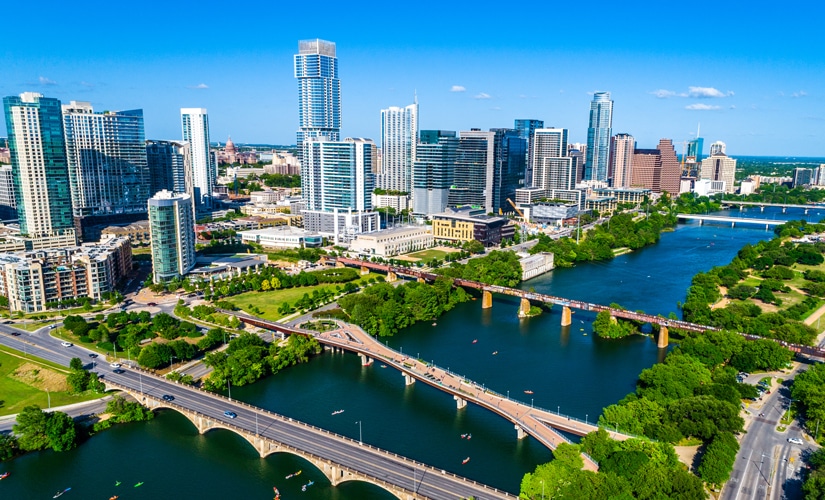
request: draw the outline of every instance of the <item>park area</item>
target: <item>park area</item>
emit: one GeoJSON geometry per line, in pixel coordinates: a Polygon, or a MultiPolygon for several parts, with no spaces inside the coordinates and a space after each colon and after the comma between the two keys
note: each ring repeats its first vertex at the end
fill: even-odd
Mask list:
{"type": "MultiPolygon", "coordinates": [[[[284,314],[282,308],[285,303],[293,307],[305,294],[312,296],[317,290],[319,294],[325,288],[335,292],[340,285],[332,284],[322,284],[310,286],[287,288],[262,292],[251,291],[226,298],[239,309],[264,319],[275,321],[289,314],[284,314]]],[[[382,274],[370,273],[353,282],[358,287],[368,284],[371,278],[374,282],[380,278],[384,279],[382,274]]]]}
{"type": "Polygon", "coordinates": [[[434,259],[444,260],[445,256],[449,254],[461,250],[444,247],[436,247],[433,248],[417,252],[406,254],[405,257],[427,261],[434,259]]]}
{"type": "Polygon", "coordinates": [[[44,409],[48,407],[50,398],[52,407],[75,403],[100,398],[101,394],[85,393],[78,395],[70,394],[66,377],[68,373],[66,369],[41,359],[23,355],[0,347],[0,415],[6,415],[18,413],[25,407],[31,405],[37,405],[44,409]]]}

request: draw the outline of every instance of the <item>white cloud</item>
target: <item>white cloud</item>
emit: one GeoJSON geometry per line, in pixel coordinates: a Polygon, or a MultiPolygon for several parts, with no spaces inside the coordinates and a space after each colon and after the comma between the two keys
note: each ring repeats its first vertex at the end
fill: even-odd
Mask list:
{"type": "Polygon", "coordinates": [[[648,93],[653,95],[658,98],[662,99],[677,96],[677,93],[674,91],[663,89],[659,89],[648,93]]]}
{"type": "Polygon", "coordinates": [[[689,97],[704,98],[719,98],[726,97],[735,95],[733,91],[729,91],[725,93],[715,88],[711,87],[702,87],[691,86],[689,89],[689,97]]]}
{"type": "Polygon", "coordinates": [[[715,105],[711,105],[698,103],[696,104],[692,104],[685,107],[685,109],[692,110],[715,110],[720,109],[720,107],[715,105]]]}
{"type": "Polygon", "coordinates": [[[80,85],[84,87],[91,88],[95,87],[95,84],[89,82],[83,81],[82,82],[81,80],[80,85]]]}
{"type": "Polygon", "coordinates": [[[792,96],[793,97],[795,98],[804,97],[808,95],[806,91],[802,90],[793,93],[792,96]]]}
{"type": "Polygon", "coordinates": [[[194,86],[190,86],[187,88],[194,89],[208,89],[209,87],[208,85],[204,83],[200,83],[200,84],[194,86]]]}
{"type": "Polygon", "coordinates": [[[482,92],[474,96],[474,99],[490,99],[492,96],[486,93],[482,92]]]}
{"type": "Polygon", "coordinates": [[[39,83],[42,85],[57,85],[57,82],[48,78],[43,76],[39,76],[39,83]]]}
{"type": "Polygon", "coordinates": [[[453,85],[450,90],[450,92],[465,92],[466,90],[467,89],[463,86],[459,85],[453,85]]]}
{"type": "Polygon", "coordinates": [[[492,110],[500,110],[503,108],[496,106],[494,107],[489,108],[492,110]]]}

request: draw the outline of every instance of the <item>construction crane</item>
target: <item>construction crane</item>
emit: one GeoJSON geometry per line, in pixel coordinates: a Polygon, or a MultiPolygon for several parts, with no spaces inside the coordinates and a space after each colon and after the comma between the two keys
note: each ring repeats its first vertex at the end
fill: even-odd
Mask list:
{"type": "Polygon", "coordinates": [[[509,203],[514,209],[519,216],[523,218],[525,217],[523,213],[510,198],[506,198],[509,203]]]}

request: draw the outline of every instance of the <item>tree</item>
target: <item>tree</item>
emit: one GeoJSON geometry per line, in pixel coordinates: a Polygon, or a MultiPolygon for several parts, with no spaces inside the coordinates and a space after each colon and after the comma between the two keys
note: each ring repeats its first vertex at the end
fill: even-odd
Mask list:
{"type": "Polygon", "coordinates": [[[68,451],[76,446],[77,434],[75,423],[70,416],[62,412],[56,411],[49,414],[46,421],[46,433],[48,437],[50,447],[56,452],[68,451]]]}
{"type": "Polygon", "coordinates": [[[70,361],[70,369],[73,370],[84,370],[84,366],[82,361],[81,359],[77,357],[73,357],[70,361]]]}
{"type": "Polygon", "coordinates": [[[32,405],[24,408],[17,416],[16,424],[14,424],[13,429],[14,433],[18,436],[18,442],[21,450],[28,451],[32,451],[41,450],[47,448],[49,444],[49,438],[47,434],[47,414],[41,410],[39,406],[32,405]]]}
{"type": "Polygon", "coordinates": [[[15,456],[19,450],[19,445],[16,437],[10,434],[0,434],[0,462],[9,460],[15,456]]]}
{"type": "Polygon", "coordinates": [[[728,480],[732,471],[736,455],[739,449],[739,445],[735,437],[729,433],[721,433],[716,436],[706,448],[702,461],[697,470],[698,474],[705,482],[717,485],[720,485],[728,480]]]}

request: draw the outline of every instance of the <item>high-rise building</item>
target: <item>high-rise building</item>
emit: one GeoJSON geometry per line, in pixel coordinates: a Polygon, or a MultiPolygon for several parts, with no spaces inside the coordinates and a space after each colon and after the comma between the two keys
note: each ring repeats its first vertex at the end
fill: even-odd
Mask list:
{"type": "Polygon", "coordinates": [[[712,143],[710,147],[710,156],[722,154],[722,155],[726,154],[726,144],[721,141],[717,141],[712,143]]]}
{"type": "Polygon", "coordinates": [[[658,193],[667,192],[673,196],[677,196],[680,191],[681,169],[671,139],[660,139],[656,149],[635,149],[632,161],[632,186],[646,188],[658,193]]]}
{"type": "Polygon", "coordinates": [[[403,108],[391,107],[381,111],[382,123],[382,145],[381,149],[382,161],[381,173],[377,180],[378,187],[389,190],[412,193],[412,185],[413,167],[415,160],[416,145],[418,134],[418,106],[417,102],[403,108]]]}
{"type": "MultiPolygon", "coordinates": [[[[813,170],[809,168],[794,168],[793,175],[792,188],[813,184],[813,170]]],[[[712,157],[708,159],[712,159],[712,157]]]]}
{"type": "Polygon", "coordinates": [[[372,209],[372,193],[375,187],[373,168],[376,147],[372,139],[348,138],[343,141],[331,141],[323,137],[306,139],[303,144],[303,163],[301,179],[303,196],[309,210],[329,211],[335,209],[363,211],[372,209]]]}
{"type": "Polygon", "coordinates": [[[735,172],[737,160],[724,154],[715,154],[704,159],[701,163],[701,169],[700,178],[715,181],[725,181],[725,193],[734,193],[735,172]]]}
{"type": "Polygon", "coordinates": [[[72,101],[62,106],[65,139],[74,217],[81,219],[87,217],[145,213],[147,201],[151,195],[149,191],[150,179],[144,142],[144,126],[142,110],[94,112],[91,103],[72,101]]]}
{"type": "Polygon", "coordinates": [[[189,194],[194,200],[194,189],[189,142],[180,141],[146,140],[146,147],[147,161],[151,177],[150,192],[152,196],[159,191],[166,190],[189,194]]]}
{"type": "Polygon", "coordinates": [[[40,93],[27,92],[17,96],[8,96],[3,99],[13,175],[16,201],[21,234],[34,238],[65,236],[74,239],[74,228],[72,214],[72,205],[61,108],[61,103],[58,99],[43,97],[40,93]]]}
{"type": "Polygon", "coordinates": [[[533,138],[535,130],[538,129],[544,128],[544,121],[536,119],[515,119],[514,127],[518,132],[520,137],[527,141],[527,150],[525,170],[525,175],[524,186],[532,186],[533,152],[533,138]]]}
{"type": "Polygon", "coordinates": [[[2,165],[0,168],[0,220],[11,220],[17,218],[17,213],[15,197],[14,182],[11,165],[2,165]]]}
{"type": "Polygon", "coordinates": [[[215,183],[217,175],[216,159],[210,150],[210,134],[207,110],[203,108],[181,108],[182,133],[183,141],[189,142],[194,194],[193,201],[196,207],[209,208],[212,204],[213,187],[215,183]]]}
{"type": "Polygon", "coordinates": [[[515,198],[516,189],[524,187],[525,171],[525,161],[528,151],[527,141],[516,129],[495,128],[490,131],[494,133],[494,170],[492,202],[493,213],[506,212],[511,212],[512,208],[507,200],[515,198]]]}
{"type": "Polygon", "coordinates": [[[416,160],[414,165],[413,186],[413,213],[427,215],[444,212],[448,205],[450,188],[453,183],[454,169],[459,140],[454,131],[432,130],[421,130],[419,142],[416,146],[416,160]]]}
{"type": "Polygon", "coordinates": [[[176,193],[164,190],[157,193],[148,200],[148,209],[152,258],[153,278],[156,283],[164,282],[186,274],[195,266],[195,237],[192,198],[186,193],[176,193]]]}
{"type": "Polygon", "coordinates": [[[576,181],[575,171],[572,158],[567,156],[568,129],[560,128],[544,128],[535,130],[533,142],[534,151],[533,156],[533,182],[532,187],[548,190],[552,189],[561,190],[573,189],[576,181]]]}
{"type": "Polygon", "coordinates": [[[450,206],[475,205],[483,207],[486,212],[493,212],[493,185],[495,161],[494,147],[495,132],[484,132],[479,129],[472,129],[468,131],[459,132],[459,143],[456,155],[453,180],[450,190],[448,203],[450,206]]]}
{"type": "Polygon", "coordinates": [[[698,137],[688,142],[686,156],[694,158],[694,162],[698,163],[702,161],[703,142],[704,138],[698,137]]]}
{"type": "Polygon", "coordinates": [[[633,136],[624,133],[615,135],[611,140],[610,155],[610,171],[612,172],[611,187],[630,187],[632,179],[632,163],[635,146],[635,140],[633,136]]]}
{"type": "Polygon", "coordinates": [[[608,163],[610,139],[612,135],[612,125],[613,103],[608,92],[596,92],[591,103],[584,176],[585,180],[591,180],[608,181],[608,163]]]}
{"type": "Polygon", "coordinates": [[[299,103],[299,128],[297,134],[297,143],[299,155],[303,152],[302,143],[307,140],[326,136],[326,140],[336,142],[340,140],[341,115],[341,96],[335,43],[318,39],[299,41],[299,53],[294,55],[294,75],[298,81],[299,103]]]}

